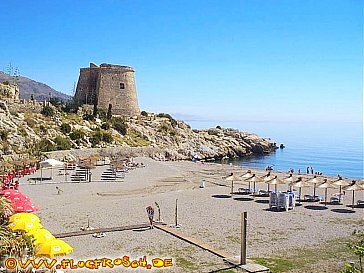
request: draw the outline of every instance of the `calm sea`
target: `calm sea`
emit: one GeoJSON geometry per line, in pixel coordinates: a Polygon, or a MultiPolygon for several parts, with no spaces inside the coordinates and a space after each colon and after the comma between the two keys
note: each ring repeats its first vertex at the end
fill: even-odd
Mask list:
{"type": "Polygon", "coordinates": [[[206,121],[186,121],[194,129],[213,128],[219,125],[226,128],[235,128],[241,131],[246,131],[255,133],[262,137],[268,137],[278,144],[283,143],[286,148],[276,150],[276,152],[265,156],[256,156],[231,162],[237,165],[249,167],[264,168],[271,164],[275,170],[287,171],[292,168],[296,171],[306,172],[307,166],[313,167],[314,172],[321,172],[326,175],[331,175],[335,176],[339,174],[345,177],[356,178],[364,178],[363,169],[363,124],[359,123],[281,123],[277,124],[265,122],[248,122],[206,121]]]}

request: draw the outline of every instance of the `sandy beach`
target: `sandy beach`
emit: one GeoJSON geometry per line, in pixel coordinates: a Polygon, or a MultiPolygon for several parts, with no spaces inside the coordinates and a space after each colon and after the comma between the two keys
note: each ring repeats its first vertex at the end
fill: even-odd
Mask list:
{"type": "MultiPolygon", "coordinates": [[[[66,232],[77,231],[86,226],[89,218],[91,227],[100,228],[148,223],[146,207],[158,202],[160,206],[162,218],[167,225],[175,223],[175,203],[178,198],[178,221],[181,226],[178,231],[203,241],[236,256],[240,254],[240,216],[243,211],[248,211],[248,257],[272,257],[300,251],[322,249],[326,243],[346,239],[354,230],[363,229],[364,221],[364,208],[355,208],[354,213],[347,205],[351,204],[352,192],[347,192],[342,206],[329,204],[325,210],[323,204],[303,202],[293,210],[277,212],[268,208],[267,197],[252,197],[248,195],[230,194],[230,182],[223,178],[232,172],[238,176],[248,170],[224,164],[181,162],[160,162],[147,158],[136,158],[135,162],[143,162],[147,167],[131,170],[121,182],[103,182],[96,179],[109,166],[101,166],[92,170],[93,183],[64,183],[64,176],[58,176],[55,170],[53,181],[30,184],[27,180],[29,176],[21,178],[20,188],[23,193],[29,196],[39,209],[36,213],[41,219],[43,226],[54,234],[66,232]],[[198,188],[203,178],[205,182],[206,188],[198,188]],[[63,190],[61,194],[57,194],[56,186],[63,190]]],[[[112,258],[128,256],[133,260],[145,256],[150,260],[154,258],[172,258],[174,266],[164,269],[158,269],[157,272],[210,272],[229,267],[221,258],[155,228],[146,230],[133,230],[108,233],[102,238],[95,238],[90,235],[67,238],[63,239],[74,248],[74,252],[66,257],[78,260],[84,260],[103,257],[112,258]]],[[[329,272],[342,261],[324,261],[318,272],[329,272]]],[[[101,272],[130,272],[125,269],[118,268],[111,270],[106,268],[101,272]]],[[[364,199],[364,191],[356,191],[354,199],[364,199]]],[[[246,187],[247,183],[235,182],[235,192],[240,187],[246,187]]],[[[313,187],[302,188],[303,194],[312,193],[313,187]]],[[[266,174],[265,170],[251,170],[259,176],[266,174]]],[[[267,189],[266,183],[258,183],[256,188],[267,189]]],[[[287,185],[278,185],[278,190],[287,191],[287,185]]],[[[339,189],[328,189],[328,194],[336,193],[339,189]]],[[[280,177],[289,177],[286,173],[275,173],[280,177]]],[[[132,272],[140,272],[146,269],[128,269],[132,272]]],[[[317,189],[317,194],[324,195],[324,189],[317,189]]],[[[91,272],[79,268],[77,272],[91,272]]],[[[49,170],[44,170],[44,176],[49,175],[49,170]]],[[[314,177],[308,174],[301,177],[314,177]]],[[[32,176],[40,176],[38,172],[32,176]]]]}

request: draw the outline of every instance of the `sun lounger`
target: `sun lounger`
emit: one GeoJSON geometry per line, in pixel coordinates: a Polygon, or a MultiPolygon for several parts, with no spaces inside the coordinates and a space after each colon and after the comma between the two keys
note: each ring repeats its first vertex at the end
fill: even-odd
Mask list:
{"type": "Polygon", "coordinates": [[[364,205],[364,200],[357,200],[357,206],[361,206],[364,205]]]}
{"type": "Polygon", "coordinates": [[[330,197],[330,202],[335,203],[341,203],[343,201],[344,197],[345,196],[340,195],[342,196],[338,195],[334,195],[330,197]]]}
{"type": "Polygon", "coordinates": [[[264,190],[259,190],[253,195],[257,196],[262,197],[269,197],[270,191],[264,190]]]}
{"type": "Polygon", "coordinates": [[[251,194],[255,192],[255,190],[251,188],[240,188],[238,189],[239,193],[251,194]]]}
{"type": "Polygon", "coordinates": [[[320,200],[320,197],[317,195],[313,196],[315,195],[310,194],[306,194],[305,196],[304,194],[304,200],[306,201],[315,202],[320,200]]]}

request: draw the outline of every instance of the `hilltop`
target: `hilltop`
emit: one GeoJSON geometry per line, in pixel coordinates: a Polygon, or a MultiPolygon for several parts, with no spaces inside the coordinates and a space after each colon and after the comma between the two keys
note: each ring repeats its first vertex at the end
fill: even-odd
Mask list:
{"type": "MultiPolygon", "coordinates": [[[[19,76],[18,80],[19,94],[20,99],[30,99],[32,94],[33,94],[35,100],[40,101],[48,100],[51,97],[55,98],[55,97],[60,99],[66,101],[71,99],[71,97],[65,94],[60,92],[45,84],[28,78],[27,77],[19,76]]],[[[13,78],[6,74],[0,71],[0,82],[7,81],[11,83],[13,82],[13,78]]]]}

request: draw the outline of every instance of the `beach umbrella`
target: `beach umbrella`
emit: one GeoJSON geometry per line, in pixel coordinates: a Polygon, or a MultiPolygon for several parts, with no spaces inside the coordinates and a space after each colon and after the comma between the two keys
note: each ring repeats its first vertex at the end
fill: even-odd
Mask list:
{"type": "Polygon", "coordinates": [[[296,182],[291,183],[291,186],[294,187],[298,187],[299,189],[299,204],[301,201],[301,190],[304,186],[305,187],[311,186],[306,182],[308,181],[304,181],[303,182],[302,177],[299,177],[296,181],[296,182]]]}
{"type": "Polygon", "coordinates": [[[254,192],[256,191],[256,187],[255,186],[257,181],[258,183],[260,179],[254,174],[249,178],[244,180],[248,182],[249,182],[249,190],[250,188],[250,183],[253,182],[254,192]]]}
{"type": "Polygon", "coordinates": [[[253,175],[251,171],[252,170],[249,170],[244,174],[240,176],[243,180],[244,179],[251,178],[253,175]]]}
{"type": "Polygon", "coordinates": [[[19,191],[20,190],[10,189],[6,189],[1,191],[0,190],[0,195],[2,195],[8,198],[9,199],[13,199],[11,198],[22,196],[26,196],[19,191]]]}
{"type": "MultiPolygon", "coordinates": [[[[273,177],[269,171],[267,174],[262,177],[261,177],[263,181],[263,182],[267,182],[273,179],[274,179],[274,175],[273,177]]],[[[267,190],[269,193],[270,189],[270,185],[271,184],[267,183],[267,190]]]]}
{"type": "Polygon", "coordinates": [[[354,192],[358,190],[363,190],[363,187],[359,186],[355,181],[356,180],[352,180],[353,184],[349,186],[344,188],[344,189],[348,191],[352,191],[352,209],[354,209],[354,202],[355,196],[354,192]]]}
{"type": "Polygon", "coordinates": [[[314,177],[308,180],[307,179],[307,183],[313,184],[314,185],[313,192],[313,197],[315,201],[316,193],[316,185],[322,182],[321,178],[320,180],[316,175],[314,177]]]}
{"type": "Polygon", "coordinates": [[[37,211],[37,209],[35,205],[30,202],[30,200],[23,200],[21,201],[20,201],[13,203],[13,208],[15,212],[32,212],[37,211]]]}
{"type": "Polygon", "coordinates": [[[234,181],[238,181],[242,179],[238,176],[237,176],[232,173],[227,177],[224,179],[227,181],[231,181],[231,195],[234,191],[234,181]]]}
{"type": "Polygon", "coordinates": [[[65,242],[64,241],[59,239],[57,239],[53,240],[47,241],[39,245],[39,248],[37,252],[36,251],[36,256],[41,256],[52,257],[61,256],[69,254],[73,252],[73,248],[65,242]]]}
{"type": "Polygon", "coordinates": [[[342,187],[345,187],[350,185],[352,183],[348,182],[350,181],[344,180],[340,177],[337,181],[333,182],[334,185],[339,186],[340,198],[341,200],[342,191],[342,187]]]}
{"type": "Polygon", "coordinates": [[[46,160],[39,162],[39,164],[41,168],[41,181],[42,179],[42,168],[51,168],[51,176],[52,178],[53,171],[53,167],[62,166],[64,166],[64,162],[54,159],[46,159],[46,160]]]}
{"type": "Polygon", "coordinates": [[[270,180],[265,183],[269,183],[271,185],[275,185],[275,192],[277,192],[277,185],[282,184],[286,184],[286,182],[280,179],[276,176],[271,180],[270,180]]]}
{"type": "Polygon", "coordinates": [[[16,213],[9,217],[9,221],[10,223],[15,222],[19,220],[23,220],[23,219],[30,222],[36,222],[40,223],[40,221],[39,217],[31,213],[16,213]]]}
{"type": "Polygon", "coordinates": [[[292,183],[295,181],[295,177],[294,179],[292,172],[289,176],[289,177],[282,179],[286,182],[289,183],[289,191],[293,190],[292,189],[291,184],[292,183]]]}
{"type": "Polygon", "coordinates": [[[325,207],[327,204],[327,189],[330,188],[335,188],[336,186],[331,183],[326,180],[328,179],[324,179],[324,183],[321,184],[317,187],[320,188],[324,188],[325,190],[325,207]]]}
{"type": "Polygon", "coordinates": [[[39,229],[34,229],[27,232],[27,235],[32,236],[34,237],[35,241],[34,240],[34,245],[37,245],[45,243],[49,241],[54,240],[56,239],[53,234],[46,229],[41,228],[39,229]]]}
{"type": "Polygon", "coordinates": [[[13,222],[9,224],[9,228],[13,231],[18,231],[29,232],[30,230],[42,228],[42,226],[40,223],[36,222],[28,221],[24,219],[22,219],[15,222],[13,222]]]}

